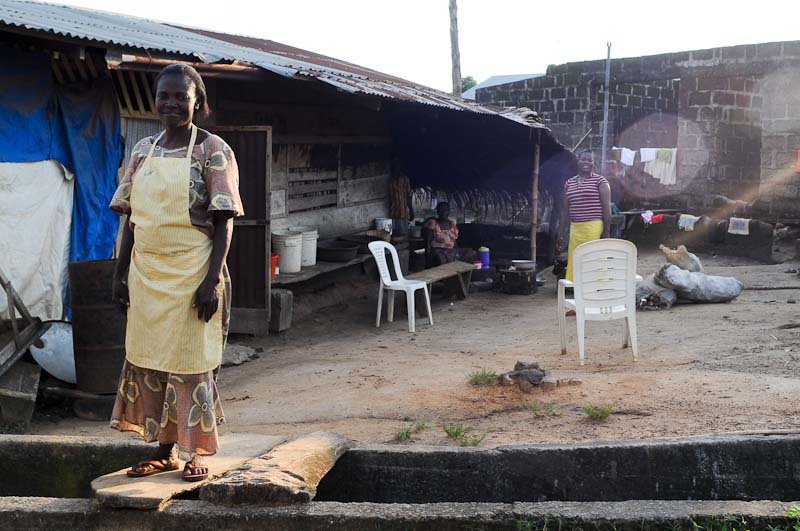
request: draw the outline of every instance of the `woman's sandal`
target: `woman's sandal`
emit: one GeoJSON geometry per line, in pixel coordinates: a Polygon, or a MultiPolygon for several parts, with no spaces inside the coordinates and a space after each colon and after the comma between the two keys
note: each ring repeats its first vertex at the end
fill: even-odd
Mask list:
{"type": "Polygon", "coordinates": [[[182,480],[193,482],[205,480],[208,476],[208,467],[204,465],[195,465],[190,462],[187,462],[184,467],[182,475],[182,480]]]}
{"type": "Polygon", "coordinates": [[[138,462],[127,471],[127,476],[132,478],[143,477],[165,472],[176,470],[180,467],[178,461],[166,459],[152,459],[138,462]]]}

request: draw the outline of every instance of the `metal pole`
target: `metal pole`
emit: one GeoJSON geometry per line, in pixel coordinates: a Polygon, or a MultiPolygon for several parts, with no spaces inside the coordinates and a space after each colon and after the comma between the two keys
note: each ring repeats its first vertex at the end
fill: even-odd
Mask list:
{"type": "Polygon", "coordinates": [[[605,69],[604,96],[604,112],[602,132],[602,151],[600,173],[604,173],[605,171],[607,151],[607,134],[609,114],[609,99],[610,69],[610,62],[611,42],[607,42],[607,57],[605,69]]]}
{"type": "Polygon", "coordinates": [[[537,249],[537,244],[536,240],[538,224],[538,209],[539,193],[538,189],[539,185],[540,163],[541,132],[537,131],[534,149],[534,166],[533,170],[532,189],[531,220],[531,229],[530,233],[531,243],[531,259],[534,264],[534,271],[536,267],[537,249]]]}

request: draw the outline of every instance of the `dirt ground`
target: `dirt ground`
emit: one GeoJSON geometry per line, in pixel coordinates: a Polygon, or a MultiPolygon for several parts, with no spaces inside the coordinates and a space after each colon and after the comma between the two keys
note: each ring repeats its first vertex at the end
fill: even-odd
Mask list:
{"type": "MultiPolygon", "coordinates": [[[[800,277],[790,271],[799,264],[763,265],[741,259],[700,255],[709,273],[736,276],[749,288],[730,304],[678,305],[669,310],[638,312],[639,362],[633,363],[630,350],[621,350],[622,322],[588,323],[587,364],[579,367],[573,319],[568,321],[569,355],[560,356],[554,276],[546,274],[547,285],[533,296],[514,296],[491,292],[472,294],[467,300],[452,302],[434,298],[434,328],[418,321],[417,334],[409,334],[399,300],[395,322],[374,328],[375,290],[347,292],[347,299],[295,324],[285,336],[242,340],[246,344],[265,347],[259,359],[223,370],[219,384],[228,421],[220,431],[291,435],[323,429],[340,432],[362,443],[392,442],[397,432],[417,421],[428,425],[403,444],[455,445],[442,428],[444,423],[461,422],[483,447],[514,443],[557,443],[595,439],[628,439],[800,428],[796,399],[800,390],[800,329],[780,326],[800,322],[800,277]],[[558,378],[581,378],[582,385],[524,394],[515,387],[469,385],[468,374],[483,368],[499,373],[512,369],[517,360],[536,361],[558,378]],[[610,405],[615,413],[604,422],[590,422],[582,409],[588,405],[610,405]],[[538,415],[528,407],[539,405],[538,415]]],[[[34,433],[132,437],[109,430],[104,424],[69,418],[58,422],[40,421],[33,426],[34,433]]],[[[664,260],[659,253],[640,255],[639,273],[653,273],[664,260]]]]}

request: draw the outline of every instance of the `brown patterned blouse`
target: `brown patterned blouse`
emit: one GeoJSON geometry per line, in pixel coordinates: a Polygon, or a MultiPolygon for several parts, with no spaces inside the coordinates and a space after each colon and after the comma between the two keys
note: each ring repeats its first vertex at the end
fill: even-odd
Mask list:
{"type": "MultiPolygon", "coordinates": [[[[235,218],[244,214],[238,188],[239,182],[238,166],[233,151],[218,135],[209,134],[202,142],[198,142],[193,149],[189,189],[189,212],[191,224],[209,236],[213,238],[214,226],[213,211],[232,211],[235,218]]],[[[133,149],[127,169],[110,204],[112,210],[129,215],[131,211],[130,204],[131,189],[136,173],[145,159],[158,135],[143,138],[133,149]]],[[[182,158],[186,156],[186,147],[174,149],[166,149],[156,145],[152,157],[182,158]]]]}

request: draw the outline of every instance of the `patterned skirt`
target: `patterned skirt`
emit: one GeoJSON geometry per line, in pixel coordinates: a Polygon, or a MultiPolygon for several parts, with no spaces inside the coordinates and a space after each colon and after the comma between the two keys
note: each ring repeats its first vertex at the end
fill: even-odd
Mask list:
{"type": "Polygon", "coordinates": [[[176,374],[141,368],[131,364],[126,360],[123,367],[110,425],[113,429],[138,433],[146,442],[175,443],[182,458],[187,459],[194,455],[214,455],[219,447],[217,425],[225,421],[218,393],[215,370],[200,374],[176,374]]]}

